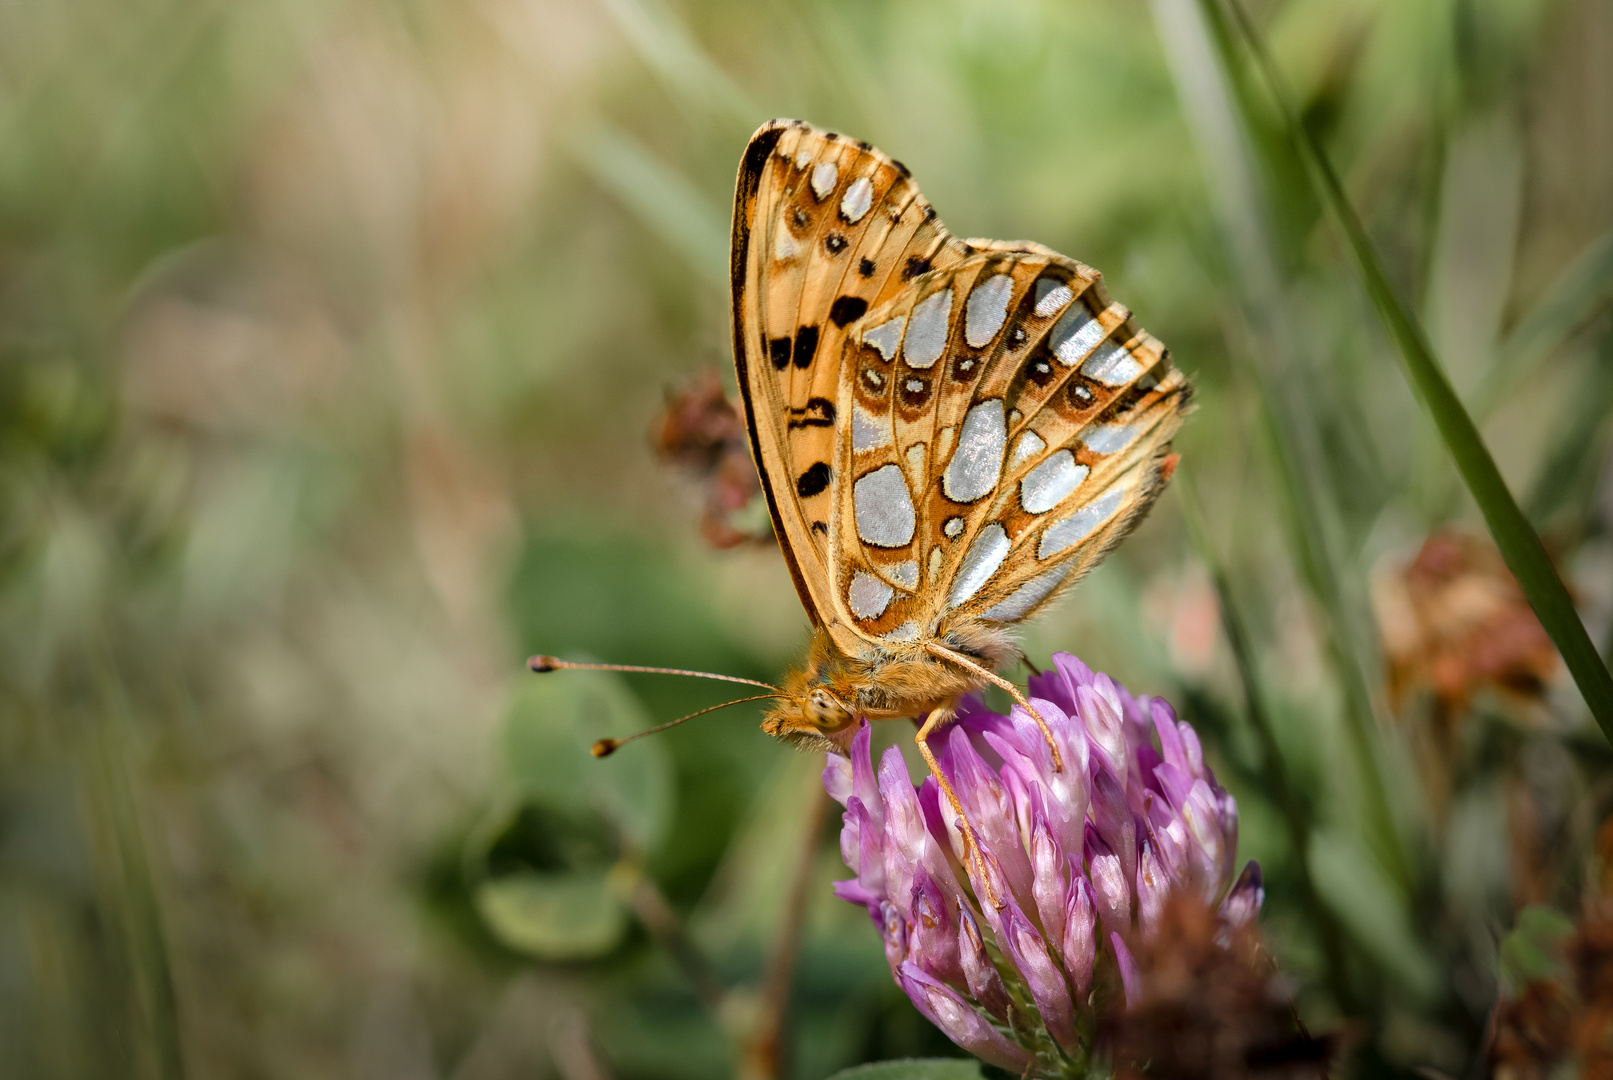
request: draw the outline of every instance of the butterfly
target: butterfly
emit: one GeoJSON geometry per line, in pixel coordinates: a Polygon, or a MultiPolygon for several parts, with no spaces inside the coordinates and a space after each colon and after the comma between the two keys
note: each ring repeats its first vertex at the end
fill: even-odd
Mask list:
{"type": "Polygon", "coordinates": [[[903,165],[867,144],[793,120],[774,120],[751,136],[737,175],[731,246],[733,345],[737,380],[752,451],[780,547],[814,631],[804,663],[787,676],[761,726],[767,733],[808,748],[838,749],[863,718],[918,720],[917,746],[975,846],[958,802],[928,743],[966,695],[996,683],[1047,730],[1024,693],[998,672],[1021,659],[1015,628],[1053,603],[1138,524],[1176,467],[1169,446],[1189,403],[1190,385],[1161,345],[1106,295],[1099,272],[1037,243],[958,239],[948,232],[903,165]]]}

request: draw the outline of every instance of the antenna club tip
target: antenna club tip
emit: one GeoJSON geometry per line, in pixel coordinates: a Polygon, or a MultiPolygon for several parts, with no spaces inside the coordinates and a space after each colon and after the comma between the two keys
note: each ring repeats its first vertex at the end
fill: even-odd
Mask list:
{"type": "Polygon", "coordinates": [[[537,673],[543,673],[558,670],[563,663],[553,656],[541,655],[531,656],[526,663],[530,671],[537,673]]]}
{"type": "Polygon", "coordinates": [[[597,740],[592,746],[591,751],[596,758],[603,758],[615,752],[620,744],[619,740],[608,738],[597,740]]]}

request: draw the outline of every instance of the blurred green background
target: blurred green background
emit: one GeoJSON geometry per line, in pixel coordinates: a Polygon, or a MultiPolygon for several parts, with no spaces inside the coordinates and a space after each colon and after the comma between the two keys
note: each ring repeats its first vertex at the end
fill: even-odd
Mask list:
{"type": "MultiPolygon", "coordinates": [[[[668,391],[729,362],[726,251],[733,172],[748,133],[770,116],[795,116],[866,139],[906,162],[955,234],[1039,240],[1093,265],[1197,382],[1199,409],[1177,442],[1205,521],[1197,548],[1174,490],[1129,544],[1027,635],[1034,659],[1060,648],[1182,708],[1243,811],[1240,854],[1267,867],[1267,933],[1313,1024],[1354,1017],[1363,1072],[1467,1071],[1497,991],[1496,945],[1525,902],[1573,907],[1580,856],[1610,799],[1607,746],[1560,675],[1522,706],[1483,690],[1442,720],[1426,694],[1389,698],[1371,596],[1441,523],[1479,520],[1226,26],[1185,0],[689,1],[649,0],[54,0],[0,4],[0,1069],[6,1077],[694,1078],[732,1074],[743,1055],[802,850],[813,841],[787,1071],[811,1080],[863,1059],[954,1052],[896,992],[866,916],[827,894],[840,871],[831,828],[811,829],[818,761],[769,742],[743,705],[596,763],[586,745],[724,698],[715,683],[523,672],[529,651],[774,678],[805,640],[805,619],[775,551],[702,546],[697,486],[656,462],[645,434],[668,391]],[[1218,621],[1217,571],[1251,641],[1244,675],[1218,621]],[[1265,714],[1297,798],[1279,806],[1258,715],[1265,714]],[[1523,860],[1544,849],[1556,860],[1526,888],[1523,860]]],[[[1288,0],[1251,9],[1518,497],[1546,537],[1600,648],[1613,618],[1613,482],[1607,475],[1613,343],[1605,307],[1613,266],[1613,7],[1604,0],[1288,0]]]]}

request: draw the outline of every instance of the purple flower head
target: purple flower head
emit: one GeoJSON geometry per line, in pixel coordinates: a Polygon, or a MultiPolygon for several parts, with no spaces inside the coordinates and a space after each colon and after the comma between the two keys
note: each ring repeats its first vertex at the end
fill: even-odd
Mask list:
{"type": "Polygon", "coordinates": [[[1263,895],[1258,867],[1252,862],[1232,889],[1238,810],[1207,767],[1195,732],[1160,699],[1140,698],[1070,654],[1058,653],[1050,670],[1030,680],[1030,700],[1049,730],[1061,768],[1037,720],[1018,706],[1007,716],[989,712],[975,699],[964,700],[956,723],[930,741],[960,807],[954,807],[933,776],[914,786],[899,748],[889,748],[874,768],[868,724],[855,733],[848,758],[831,752],[824,773],[825,789],[845,807],[840,853],[856,878],[836,883],[837,896],[866,907],[883,940],[893,976],[921,1012],[958,1044],[1000,1067],[1036,1075],[1079,1074],[1091,1056],[1096,1013],[1120,985],[1130,997],[1139,992],[1130,949],[1150,939],[1173,892],[1219,907],[1222,926],[1244,926],[1257,918],[1263,895]],[[979,852],[969,851],[963,822],[979,843],[979,852]]]}

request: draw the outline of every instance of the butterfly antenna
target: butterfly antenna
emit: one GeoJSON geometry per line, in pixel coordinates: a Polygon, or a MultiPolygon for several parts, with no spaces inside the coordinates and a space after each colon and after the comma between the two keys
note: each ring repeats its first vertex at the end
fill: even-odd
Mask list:
{"type": "Polygon", "coordinates": [[[532,672],[541,673],[567,669],[593,670],[690,676],[755,686],[781,694],[780,688],[767,683],[740,677],[683,669],[626,665],[573,662],[546,655],[536,655],[528,658],[527,665],[532,672]]]}
{"type": "Polygon", "coordinates": [[[595,757],[602,758],[613,753],[623,745],[663,731],[705,714],[733,705],[773,698],[776,694],[765,694],[733,700],[717,704],[620,739],[606,738],[596,741],[592,747],[592,752],[595,757]]]}

